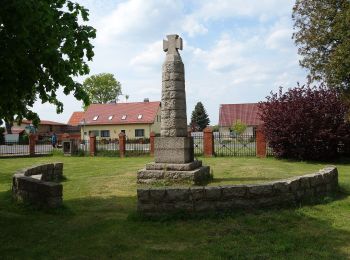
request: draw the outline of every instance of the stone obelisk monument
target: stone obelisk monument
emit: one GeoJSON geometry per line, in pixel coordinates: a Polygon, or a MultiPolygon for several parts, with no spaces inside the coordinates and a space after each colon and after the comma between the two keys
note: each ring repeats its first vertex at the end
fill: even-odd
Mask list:
{"type": "Polygon", "coordinates": [[[138,171],[138,183],[148,183],[163,180],[180,181],[189,180],[198,183],[206,180],[210,178],[209,167],[202,165],[201,161],[194,161],[194,157],[193,138],[188,136],[187,125],[186,102],[184,65],[178,50],[182,50],[183,45],[182,38],[177,35],[168,35],[167,40],[163,40],[163,49],[166,53],[166,58],[162,68],[162,87],[161,110],[161,137],[155,137],[155,163],[146,164],[146,169],[138,171]]]}

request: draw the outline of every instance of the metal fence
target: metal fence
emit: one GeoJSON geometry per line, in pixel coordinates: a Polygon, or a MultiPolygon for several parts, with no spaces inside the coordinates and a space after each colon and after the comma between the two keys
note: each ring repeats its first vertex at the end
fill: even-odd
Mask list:
{"type": "Polygon", "coordinates": [[[201,136],[193,136],[194,150],[194,154],[197,155],[203,155],[204,151],[203,142],[203,135],[201,136]]]}
{"type": "Polygon", "coordinates": [[[28,142],[4,142],[0,143],[0,156],[4,156],[23,155],[29,155],[29,147],[28,142]]]}
{"type": "Polygon", "coordinates": [[[232,133],[229,132],[225,133],[214,134],[214,149],[216,156],[256,156],[256,137],[253,135],[236,135],[232,133]]]}
{"type": "Polygon", "coordinates": [[[52,153],[54,148],[50,140],[46,139],[44,140],[36,140],[35,145],[35,154],[40,155],[46,154],[50,154],[52,153]]]}
{"type": "Polygon", "coordinates": [[[148,138],[137,138],[133,139],[127,138],[126,140],[125,151],[125,155],[128,156],[135,156],[146,155],[150,153],[150,139],[148,138]]]}

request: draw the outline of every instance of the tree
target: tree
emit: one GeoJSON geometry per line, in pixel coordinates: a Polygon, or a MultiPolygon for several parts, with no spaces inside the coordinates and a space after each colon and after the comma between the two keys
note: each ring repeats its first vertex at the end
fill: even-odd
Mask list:
{"type": "Polygon", "coordinates": [[[345,120],[347,108],[339,94],[335,89],[322,86],[318,87],[299,86],[282,93],[282,87],[278,93],[272,93],[267,97],[267,101],[259,104],[260,116],[264,123],[263,127],[267,140],[275,155],[280,158],[306,159],[317,160],[330,159],[338,156],[338,144],[342,143],[349,147],[350,141],[350,125],[345,120]]]}
{"type": "Polygon", "coordinates": [[[309,81],[320,81],[325,83],[329,86],[342,90],[345,94],[350,94],[350,4],[350,0],[296,0],[293,10],[294,29],[298,30],[293,35],[296,44],[299,48],[298,52],[302,57],[300,65],[309,70],[309,81]]]}
{"type": "Polygon", "coordinates": [[[198,102],[195,107],[192,113],[191,118],[191,125],[192,131],[203,131],[204,128],[209,125],[210,121],[205,109],[202,103],[200,102],[198,102]]]}
{"type": "Polygon", "coordinates": [[[232,128],[232,130],[239,135],[241,135],[246,131],[247,127],[246,123],[245,125],[241,120],[237,120],[233,123],[232,128]]]}
{"type": "Polygon", "coordinates": [[[72,92],[76,98],[88,104],[89,100],[80,83],[76,82],[73,77],[87,74],[89,70],[86,60],[92,60],[93,54],[93,47],[90,43],[91,39],[95,38],[95,29],[84,24],[79,24],[80,16],[83,21],[88,21],[88,10],[76,3],[66,0],[2,0],[0,11],[0,84],[1,88],[0,109],[0,118],[11,125],[16,118],[20,121],[24,118],[31,119],[36,126],[39,121],[38,115],[30,109],[38,98],[43,103],[48,102],[55,105],[58,114],[63,111],[63,105],[57,98],[56,92],[61,85],[66,95],[72,92]]]}
{"type": "Polygon", "coordinates": [[[5,140],[4,136],[5,128],[1,127],[0,128],[0,144],[3,144],[5,140]]]}
{"type": "Polygon", "coordinates": [[[90,101],[93,103],[98,103],[103,104],[117,101],[119,96],[122,94],[121,90],[121,86],[120,82],[115,79],[113,74],[109,73],[100,73],[102,74],[93,75],[85,79],[83,86],[84,90],[88,93],[90,101]]]}

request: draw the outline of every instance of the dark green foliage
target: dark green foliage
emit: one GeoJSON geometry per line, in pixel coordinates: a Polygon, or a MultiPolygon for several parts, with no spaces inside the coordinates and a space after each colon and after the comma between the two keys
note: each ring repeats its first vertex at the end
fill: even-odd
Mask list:
{"type": "Polygon", "coordinates": [[[206,111],[202,103],[200,102],[198,102],[195,107],[192,113],[191,120],[191,127],[192,131],[201,131],[209,125],[210,121],[206,111]]]}
{"type": "Polygon", "coordinates": [[[103,104],[117,101],[119,96],[122,94],[121,90],[121,86],[120,82],[115,79],[113,74],[109,73],[100,73],[102,74],[93,75],[84,80],[83,86],[84,90],[89,96],[91,103],[96,103],[103,104]]]}
{"type": "Polygon", "coordinates": [[[293,12],[294,27],[297,31],[293,35],[296,44],[299,48],[299,54],[303,57],[300,63],[302,67],[309,69],[309,81],[313,80],[322,81],[333,87],[340,89],[349,95],[350,88],[350,1],[346,0],[297,0],[294,7],[293,12]]]}
{"type": "Polygon", "coordinates": [[[73,77],[88,74],[89,70],[86,60],[92,60],[94,53],[90,40],[95,38],[95,29],[90,26],[79,24],[78,20],[88,21],[88,10],[76,3],[66,0],[2,0],[0,11],[0,79],[1,92],[0,107],[0,118],[12,123],[16,116],[19,121],[24,118],[32,120],[35,125],[39,122],[38,115],[30,110],[38,97],[43,103],[48,102],[55,105],[58,113],[63,112],[63,104],[57,98],[56,93],[61,85],[65,94],[73,93],[78,100],[83,100],[85,104],[89,103],[88,95],[84,92],[81,84],[74,81],[73,77]]]}

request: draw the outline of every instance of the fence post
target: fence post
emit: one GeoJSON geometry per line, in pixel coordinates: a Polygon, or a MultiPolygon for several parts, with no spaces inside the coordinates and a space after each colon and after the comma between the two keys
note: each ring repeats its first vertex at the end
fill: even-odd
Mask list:
{"type": "Polygon", "coordinates": [[[154,156],[154,147],[155,133],[152,131],[150,134],[150,155],[153,156],[154,156]]]}
{"type": "Polygon", "coordinates": [[[214,142],[213,131],[210,127],[206,127],[203,131],[203,148],[204,156],[206,157],[210,157],[214,156],[214,142]]]}
{"type": "Polygon", "coordinates": [[[36,135],[34,134],[29,134],[29,155],[32,156],[30,157],[35,156],[35,151],[36,135]]]}
{"type": "Polygon", "coordinates": [[[266,146],[266,139],[265,134],[260,126],[259,126],[256,131],[256,156],[260,158],[265,158],[266,156],[266,151],[267,153],[266,146]]]}
{"type": "Polygon", "coordinates": [[[90,156],[95,156],[96,154],[96,136],[92,133],[91,132],[89,139],[90,137],[89,141],[90,145],[90,156]]]}
{"type": "Polygon", "coordinates": [[[123,157],[121,158],[125,157],[125,153],[126,141],[125,133],[121,132],[120,134],[119,132],[119,147],[120,157],[123,157]]]}

